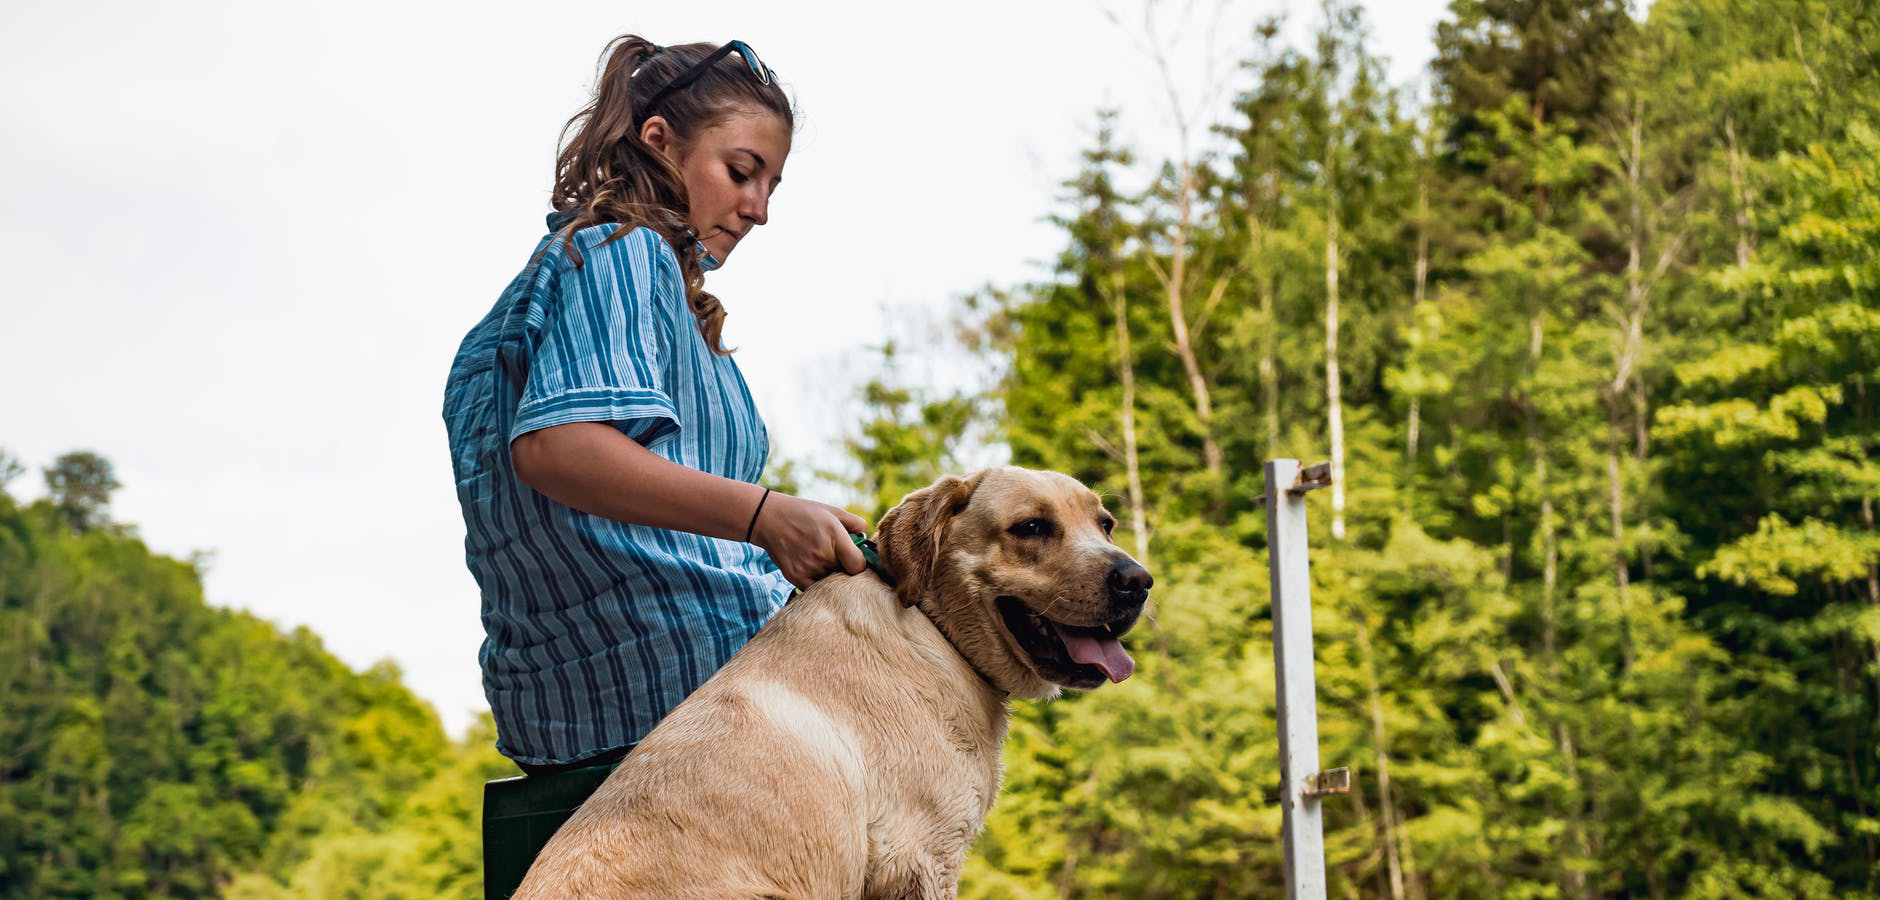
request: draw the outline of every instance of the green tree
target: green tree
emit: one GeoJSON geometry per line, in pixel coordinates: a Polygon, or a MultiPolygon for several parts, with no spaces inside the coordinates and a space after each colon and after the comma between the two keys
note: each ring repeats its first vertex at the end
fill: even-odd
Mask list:
{"type": "Polygon", "coordinates": [[[1880,178],[1880,137],[1870,124],[1853,122],[1844,141],[1780,157],[1764,190],[1774,228],[1748,266],[1722,265],[1708,279],[1720,295],[1735,301],[1710,313],[1736,320],[1731,327],[1710,329],[1709,352],[1678,367],[1677,401],[1663,410],[1653,432],[1657,439],[1679,449],[1664,475],[1680,500],[1674,511],[1683,530],[1706,550],[1691,557],[1693,612],[1713,628],[1735,657],[1740,688],[1756,698],[1738,727],[1785,738],[1759,742],[1762,824],[1775,839],[1716,866],[1740,873],[1746,865],[1780,873],[1793,853],[1839,884],[1877,890],[1880,795],[1873,748],[1880,745],[1880,544],[1873,508],[1880,491],[1880,425],[1870,393],[1880,371],[1880,178]]]}
{"type": "Polygon", "coordinates": [[[880,349],[883,371],[863,385],[860,392],[864,417],[858,435],[845,439],[845,449],[860,471],[850,483],[866,508],[865,517],[874,522],[909,493],[931,484],[942,475],[958,470],[955,452],[981,417],[975,397],[957,392],[935,398],[926,391],[901,385],[894,366],[899,350],[892,341],[880,349]]]}
{"type": "Polygon", "coordinates": [[[0,447],[0,492],[4,492],[10,482],[26,472],[26,468],[16,455],[0,447]]]}
{"type": "Polygon", "coordinates": [[[1014,458],[1066,470],[1116,493],[1138,481],[1156,544],[1158,617],[1131,641],[1145,656],[1142,681],[1016,715],[1009,785],[970,870],[979,896],[1236,896],[1258,890],[1215,865],[1270,877],[1271,823],[1234,811],[1216,785],[1257,783],[1213,739],[1260,747],[1272,731],[1266,686],[1216,666],[1218,658],[1270,666],[1254,639],[1264,610],[1228,573],[1257,563],[1259,459],[1327,452],[1343,405],[1350,490],[1345,540],[1316,533],[1315,577],[1324,756],[1360,765],[1353,796],[1326,809],[1334,893],[1385,897],[1679,897],[1872,895],[1875,647],[1868,621],[1876,573],[1866,402],[1873,376],[1867,323],[1869,159],[1860,124],[1876,98],[1875,18],[1862,2],[1741,5],[1664,0],[1641,25],[1617,2],[1459,2],[1440,32],[1433,101],[1416,128],[1391,111],[1389,86],[1366,81],[1361,22],[1350,10],[1329,7],[1315,54],[1279,48],[1274,24],[1255,28],[1251,88],[1235,101],[1232,156],[1201,166],[1181,250],[1206,314],[1189,305],[1190,352],[1213,399],[1212,427],[1195,421],[1191,371],[1153,303],[1171,268],[1172,167],[1138,197],[1110,189],[1132,166],[1101,141],[1070,188],[1065,250],[1053,282],[1014,291],[1002,325],[1012,366],[1001,393],[1014,458]],[[1221,447],[1228,516],[1220,529],[1200,478],[1204,430],[1221,447]],[[1141,432],[1133,480],[1117,439],[1121,410],[1133,410],[1141,432]]]}
{"type": "MultiPolygon", "coordinates": [[[[994,348],[1009,360],[997,391],[1005,439],[1017,464],[1065,471],[1117,499],[1126,538],[1146,556],[1161,512],[1207,507],[1214,492],[1205,467],[1184,467],[1184,462],[1205,458],[1206,430],[1197,413],[1187,369],[1175,347],[1165,289],[1149,259],[1156,251],[1144,237],[1138,199],[1125,194],[1117,181],[1133,157],[1115,141],[1114,114],[1099,113],[1093,147],[1083,153],[1081,169],[1063,184],[1066,210],[1053,219],[1066,231],[1067,245],[1057,258],[1053,280],[1011,292],[993,313],[994,348]]],[[[1190,328],[1190,352],[1207,355],[1207,312],[1190,328]]]]}
{"type": "MultiPolygon", "coordinates": [[[[390,665],[355,674],[335,659],[305,630],[288,633],[247,614],[207,606],[195,565],[153,554],[131,535],[108,527],[74,532],[66,511],[49,499],[23,507],[0,493],[0,811],[0,895],[39,898],[215,897],[236,871],[290,872],[310,856],[315,838],[343,827],[382,832],[406,815],[413,795],[439,771],[450,753],[435,714],[404,687],[390,665]]],[[[464,783],[457,788],[473,803],[478,784],[464,783]]]]}
{"type": "Polygon", "coordinates": [[[116,479],[113,465],[105,458],[91,451],[80,450],[61,454],[43,473],[50,497],[56,508],[73,530],[82,532],[109,525],[108,509],[112,494],[123,485],[116,479]]]}

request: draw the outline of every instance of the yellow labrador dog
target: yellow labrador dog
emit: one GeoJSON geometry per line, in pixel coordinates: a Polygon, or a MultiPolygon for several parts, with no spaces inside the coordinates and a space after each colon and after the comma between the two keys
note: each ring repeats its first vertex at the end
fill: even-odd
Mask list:
{"type": "Polygon", "coordinates": [[[1134,663],[1118,641],[1142,613],[1152,577],[1109,539],[1114,520],[1094,493],[1066,475],[1000,467],[939,483],[910,495],[881,520],[877,537],[892,587],[872,573],[825,578],[785,607],[725,666],[655,728],[543,849],[515,898],[651,898],[676,899],[955,898],[963,859],[999,791],[1008,694],[1050,699],[1064,687],[1086,689],[1130,676],[1134,663]]]}

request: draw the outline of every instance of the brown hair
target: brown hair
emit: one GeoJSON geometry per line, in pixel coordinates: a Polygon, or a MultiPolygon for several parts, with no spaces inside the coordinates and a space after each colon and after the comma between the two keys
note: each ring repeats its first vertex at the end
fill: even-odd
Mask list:
{"type": "Polygon", "coordinates": [[[593,98],[563,129],[552,199],[554,210],[574,217],[560,232],[569,237],[568,251],[577,268],[583,261],[571,238],[574,231],[597,224],[616,223],[621,226],[607,241],[617,239],[638,226],[652,228],[673,247],[680,264],[687,300],[702,335],[715,353],[728,353],[720,341],[725,313],[717,298],[704,291],[697,239],[689,224],[689,204],[681,172],[672,160],[640,139],[641,126],[650,115],[660,114],[671,127],[681,154],[696,135],[741,111],[763,109],[775,114],[791,132],[796,122],[791,103],[776,83],[761,84],[738,51],[726,55],[695,81],[662,97],[656,110],[646,107],[659,91],[719,47],[702,42],[662,48],[630,33],[614,39],[602,53],[602,63],[593,98]]]}

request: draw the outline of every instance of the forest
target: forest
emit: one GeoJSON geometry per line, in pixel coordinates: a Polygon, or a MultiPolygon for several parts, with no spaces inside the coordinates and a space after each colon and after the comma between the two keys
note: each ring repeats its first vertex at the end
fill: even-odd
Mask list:
{"type": "MultiPolygon", "coordinates": [[[[1140,159],[1103,112],[1053,214],[1063,242],[1051,277],[959,298],[959,349],[994,373],[986,390],[948,391],[881,372],[859,397],[866,414],[845,446],[855,510],[871,517],[991,444],[1016,464],[1066,471],[1101,491],[1121,521],[1116,539],[1155,571],[1154,614],[1129,640],[1141,668],[1127,683],[1045,704],[1015,703],[1003,793],[967,864],[962,898],[1277,898],[1283,879],[1261,464],[1272,457],[1332,462],[1334,488],[1310,495],[1321,759],[1354,770],[1352,793],[1325,801],[1330,895],[1347,898],[1880,898],[1880,416],[1880,6],[1868,0],[1661,0],[1642,10],[1614,0],[1453,0],[1419,85],[1392,84],[1359,7],[1332,0],[1309,15],[1313,39],[1294,47],[1279,20],[1239,23],[1240,82],[1182,158],[1140,159]]],[[[197,564],[158,556],[105,514],[109,462],[75,453],[47,470],[48,499],[0,502],[0,897],[480,897],[479,784],[513,772],[491,749],[488,723],[453,739],[389,665],[351,672],[307,634],[203,603],[197,564]]]]}

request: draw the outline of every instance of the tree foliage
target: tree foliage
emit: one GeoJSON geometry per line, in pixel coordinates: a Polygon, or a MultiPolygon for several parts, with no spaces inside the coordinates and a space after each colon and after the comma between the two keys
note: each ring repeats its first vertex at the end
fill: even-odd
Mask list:
{"type": "Polygon", "coordinates": [[[1007,374],[996,395],[1015,462],[1065,470],[1122,497],[1125,411],[1140,425],[1140,467],[1160,612],[1132,641],[1145,665],[1130,683],[1016,714],[1007,789],[968,870],[968,896],[1271,896],[1280,884],[1262,521],[1252,506],[1264,457],[1325,458],[1342,402],[1350,527],[1313,534],[1322,757],[1358,771],[1352,796],[1326,804],[1333,895],[1393,897],[1768,897],[1880,895],[1880,481],[1873,393],[1880,368],[1879,14],[1866,2],[1737,3],[1661,0],[1642,21],[1609,0],[1456,0],[1439,32],[1429,101],[1414,110],[1379,74],[1356,9],[1328,3],[1310,49],[1283,47],[1278,22],[1251,25],[1245,89],[1219,117],[1225,151],[1202,161],[1202,202],[1184,246],[1198,296],[1186,325],[1218,409],[1209,432],[1226,457],[1222,517],[1202,466],[1203,436],[1160,297],[1171,260],[1169,163],[1139,167],[1103,116],[1083,170],[1066,182],[1056,278],[1009,292],[994,327],[1007,374]]]}
{"type": "Polygon", "coordinates": [[[515,771],[494,754],[488,724],[459,744],[447,741],[433,711],[405,688],[390,663],[357,674],[340,663],[304,628],[287,633],[251,615],[207,606],[194,565],[154,554],[124,530],[101,528],[102,485],[116,486],[107,460],[87,453],[66,455],[50,469],[65,475],[66,493],[23,506],[0,492],[0,822],[0,896],[59,898],[213,897],[480,896],[480,846],[474,829],[482,779],[515,771]],[[86,511],[88,528],[75,528],[72,498],[86,511]]]}
{"type": "Polygon", "coordinates": [[[47,491],[54,508],[74,531],[83,532],[109,524],[108,509],[112,494],[123,485],[116,478],[113,464],[93,451],[79,450],[63,454],[43,470],[47,491]]]}

